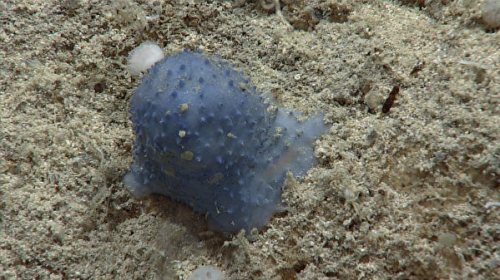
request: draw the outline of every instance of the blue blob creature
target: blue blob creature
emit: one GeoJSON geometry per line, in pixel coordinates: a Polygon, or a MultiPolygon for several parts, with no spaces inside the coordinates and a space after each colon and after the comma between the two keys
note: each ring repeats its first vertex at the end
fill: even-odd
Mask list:
{"type": "Polygon", "coordinates": [[[130,113],[136,138],[134,144],[134,162],[129,173],[124,177],[124,182],[132,194],[139,198],[152,193],[162,194],[187,205],[199,213],[208,215],[211,229],[226,233],[235,233],[243,229],[248,233],[254,228],[261,229],[276,212],[281,202],[281,191],[287,171],[292,171],[294,175],[303,175],[314,163],[312,141],[326,130],[320,115],[301,122],[297,120],[298,114],[270,104],[269,99],[255,91],[246,78],[227,63],[218,58],[204,55],[199,52],[185,51],[165,58],[151,67],[132,96],[130,113]]]}

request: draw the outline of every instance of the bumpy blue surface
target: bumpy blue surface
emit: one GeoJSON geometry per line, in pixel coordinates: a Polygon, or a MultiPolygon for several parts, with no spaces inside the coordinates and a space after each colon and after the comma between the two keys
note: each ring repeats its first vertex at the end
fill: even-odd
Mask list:
{"type": "Polygon", "coordinates": [[[233,233],[245,228],[247,233],[253,228],[261,229],[275,213],[281,199],[281,191],[287,170],[291,170],[294,175],[301,175],[311,167],[314,162],[312,140],[326,129],[320,117],[312,118],[304,122],[297,121],[293,113],[283,109],[271,110],[261,94],[257,93],[242,73],[237,72],[228,64],[215,57],[206,56],[200,53],[185,51],[163,59],[154,65],[143,78],[132,99],[130,112],[136,139],[134,143],[135,152],[131,172],[124,177],[125,184],[135,196],[140,197],[153,193],[162,194],[188,205],[200,214],[208,214],[213,230],[233,233]]]}

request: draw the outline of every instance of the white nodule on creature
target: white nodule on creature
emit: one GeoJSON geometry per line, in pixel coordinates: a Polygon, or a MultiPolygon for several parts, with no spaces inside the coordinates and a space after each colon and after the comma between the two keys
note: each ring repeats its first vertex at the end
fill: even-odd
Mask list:
{"type": "Polygon", "coordinates": [[[144,42],[130,52],[128,59],[128,70],[131,75],[138,75],[142,72],[144,72],[164,57],[163,51],[161,49],[157,44],[153,42],[148,41],[144,42]]]}

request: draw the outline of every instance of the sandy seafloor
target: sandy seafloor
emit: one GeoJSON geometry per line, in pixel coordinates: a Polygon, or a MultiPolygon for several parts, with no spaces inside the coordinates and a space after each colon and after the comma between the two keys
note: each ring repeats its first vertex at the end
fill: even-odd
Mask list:
{"type": "Polygon", "coordinates": [[[0,3],[0,279],[185,279],[200,265],[216,265],[229,279],[500,279],[500,207],[484,208],[486,201],[500,201],[500,31],[487,29],[481,22],[480,0],[418,1],[345,0],[281,1],[283,17],[258,7],[258,1],[162,1],[9,0],[0,3]],[[158,42],[167,55],[186,48],[219,55],[244,71],[259,90],[271,92],[283,106],[308,114],[323,114],[330,130],[314,144],[319,164],[304,177],[285,185],[282,198],[287,211],[276,215],[254,240],[247,240],[243,235],[227,238],[208,230],[206,219],[160,195],[137,200],[128,193],[120,181],[132,161],[132,131],[128,113],[129,101],[140,78],[127,74],[126,57],[134,47],[147,40],[158,42]],[[382,103],[396,84],[401,90],[388,114],[381,113],[382,103]],[[427,7],[416,7],[413,2],[427,2],[427,7]]]}

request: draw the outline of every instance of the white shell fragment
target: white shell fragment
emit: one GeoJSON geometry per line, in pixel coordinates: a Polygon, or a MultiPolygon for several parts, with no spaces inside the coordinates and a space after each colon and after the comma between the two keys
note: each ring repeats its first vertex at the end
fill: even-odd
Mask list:
{"type": "Polygon", "coordinates": [[[149,68],[159,61],[164,57],[163,51],[161,49],[157,44],[153,42],[148,41],[144,42],[130,52],[128,59],[128,70],[131,75],[138,75],[142,72],[146,72],[149,68]]]}

